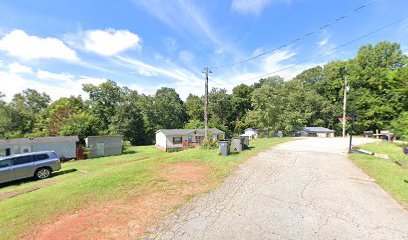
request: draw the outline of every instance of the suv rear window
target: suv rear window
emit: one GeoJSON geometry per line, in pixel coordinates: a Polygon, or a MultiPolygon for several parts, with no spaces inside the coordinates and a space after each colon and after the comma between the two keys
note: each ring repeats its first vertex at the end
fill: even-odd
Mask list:
{"type": "Polygon", "coordinates": [[[27,156],[15,157],[13,161],[13,165],[17,165],[24,164],[32,162],[33,158],[32,154],[27,156]]]}
{"type": "Polygon", "coordinates": [[[35,155],[35,161],[38,161],[47,159],[50,157],[46,154],[37,154],[39,155],[35,155]]]}

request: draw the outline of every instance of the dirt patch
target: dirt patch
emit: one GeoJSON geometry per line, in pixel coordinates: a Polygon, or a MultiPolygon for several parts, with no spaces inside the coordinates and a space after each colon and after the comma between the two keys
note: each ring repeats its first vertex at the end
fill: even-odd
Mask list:
{"type": "Polygon", "coordinates": [[[193,162],[184,162],[182,163],[178,163],[169,165],[164,168],[162,174],[166,179],[171,180],[199,181],[202,180],[212,171],[210,167],[206,165],[193,162]]]}
{"type": "Polygon", "coordinates": [[[185,163],[169,164],[159,170],[157,176],[159,180],[165,178],[169,181],[161,181],[153,187],[142,189],[134,189],[135,193],[129,192],[129,196],[125,199],[120,200],[116,199],[88,206],[73,213],[62,215],[55,221],[50,223],[37,226],[27,232],[21,239],[30,240],[28,239],[46,240],[73,239],[77,240],[88,239],[136,239],[142,236],[148,226],[155,225],[165,216],[171,212],[174,208],[188,201],[191,197],[207,191],[213,186],[207,178],[211,171],[211,167],[201,164],[189,162],[185,163]]]}
{"type": "Polygon", "coordinates": [[[130,163],[139,161],[144,160],[149,158],[151,157],[144,157],[137,159],[128,161],[120,162],[116,162],[104,164],[104,165],[109,166],[118,166],[128,164],[130,163]]]}
{"type": "Polygon", "coordinates": [[[19,195],[37,190],[54,184],[58,182],[57,180],[49,180],[51,181],[43,182],[41,183],[32,187],[22,190],[18,191],[14,191],[2,193],[0,195],[0,201],[14,197],[19,195]]]}

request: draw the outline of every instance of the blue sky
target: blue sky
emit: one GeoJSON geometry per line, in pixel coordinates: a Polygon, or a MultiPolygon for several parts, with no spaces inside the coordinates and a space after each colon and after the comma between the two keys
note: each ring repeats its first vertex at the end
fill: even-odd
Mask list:
{"type": "MultiPolygon", "coordinates": [[[[154,0],[80,1],[76,0],[0,0],[0,91],[6,94],[7,101],[15,94],[29,87],[46,92],[55,100],[61,97],[80,94],[86,97],[80,88],[83,83],[99,84],[107,79],[111,79],[122,85],[146,94],[152,94],[162,86],[175,88],[184,100],[190,93],[203,95],[204,75],[201,70],[207,66],[224,65],[254,56],[295,39],[368,2],[363,0],[326,1],[320,0],[213,0],[204,1],[154,0]]],[[[408,19],[336,51],[324,54],[329,50],[396,20],[408,16],[408,0],[376,0],[364,8],[342,20],[302,40],[250,62],[220,69],[214,69],[210,79],[210,87],[225,88],[230,91],[235,85],[242,83],[251,84],[256,81],[256,76],[271,72],[302,62],[306,59],[314,58],[309,62],[278,73],[288,80],[305,69],[334,60],[351,58],[357,53],[359,46],[385,40],[398,42],[408,53],[408,19]]]]}

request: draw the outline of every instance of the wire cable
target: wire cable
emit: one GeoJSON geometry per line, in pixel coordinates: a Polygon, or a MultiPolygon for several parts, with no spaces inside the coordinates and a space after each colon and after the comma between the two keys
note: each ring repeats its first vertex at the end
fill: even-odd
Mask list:
{"type": "Polygon", "coordinates": [[[229,64],[222,65],[209,67],[209,69],[217,69],[229,67],[247,62],[268,54],[288,46],[294,43],[302,40],[338,22],[350,16],[355,13],[371,4],[371,3],[375,1],[376,0],[371,0],[356,8],[342,16],[337,18],[326,24],[300,37],[288,42],[273,49],[264,52],[255,56],[245,59],[229,64]]]}

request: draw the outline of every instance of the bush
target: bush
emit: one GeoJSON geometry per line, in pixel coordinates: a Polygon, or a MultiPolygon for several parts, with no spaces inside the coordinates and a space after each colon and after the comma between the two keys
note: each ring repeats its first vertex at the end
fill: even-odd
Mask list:
{"type": "Polygon", "coordinates": [[[394,119],[391,123],[392,129],[396,136],[403,140],[408,140],[408,112],[402,112],[398,118],[394,119]]]}
{"type": "Polygon", "coordinates": [[[123,152],[129,149],[132,145],[130,141],[123,141],[122,144],[122,152],[123,152]]]}
{"type": "Polygon", "coordinates": [[[210,149],[217,148],[218,146],[218,142],[213,139],[210,137],[205,139],[204,138],[203,144],[202,142],[201,148],[206,149],[210,149]]]}

